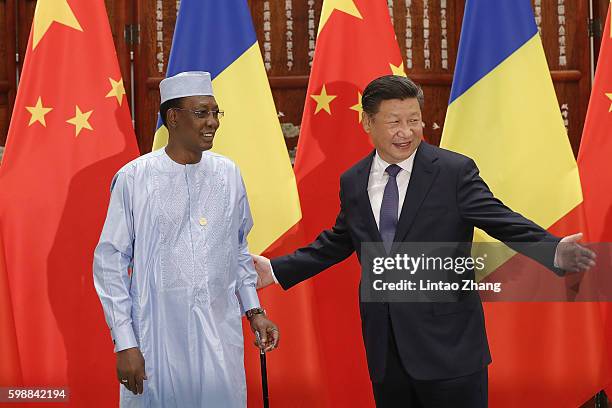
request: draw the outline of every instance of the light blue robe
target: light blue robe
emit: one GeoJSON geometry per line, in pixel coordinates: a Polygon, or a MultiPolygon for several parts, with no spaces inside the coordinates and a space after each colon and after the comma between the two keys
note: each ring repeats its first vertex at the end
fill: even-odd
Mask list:
{"type": "Polygon", "coordinates": [[[255,288],[257,276],[248,251],[246,237],[253,224],[245,190],[239,170],[228,158],[205,151],[199,164],[179,165],[161,149],[136,159],[122,168],[113,179],[111,199],[106,220],[94,258],[94,280],[117,351],[132,347],[139,347],[144,357],[147,377],[143,394],[135,396],[121,385],[120,398],[122,407],[161,407],[165,408],[214,407],[246,407],[246,383],[244,369],[241,312],[260,306],[255,288]],[[128,275],[130,265],[134,271],[128,275]]]}

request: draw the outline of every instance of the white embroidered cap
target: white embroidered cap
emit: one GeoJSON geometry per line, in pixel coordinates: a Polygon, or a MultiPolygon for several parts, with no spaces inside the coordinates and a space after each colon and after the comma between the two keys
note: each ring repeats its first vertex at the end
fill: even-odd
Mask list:
{"type": "Polygon", "coordinates": [[[212,83],[210,73],[201,71],[190,71],[179,73],[171,77],[166,78],[160,82],[160,89],[161,103],[172,99],[191,96],[213,96],[212,83]]]}

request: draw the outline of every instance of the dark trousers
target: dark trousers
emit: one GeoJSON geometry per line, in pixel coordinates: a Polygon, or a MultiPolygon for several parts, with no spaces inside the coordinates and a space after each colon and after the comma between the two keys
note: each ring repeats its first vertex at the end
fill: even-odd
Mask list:
{"type": "Polygon", "coordinates": [[[461,377],[438,380],[416,380],[407,373],[401,362],[390,321],[389,324],[389,337],[385,375],[382,383],[372,383],[377,408],[486,408],[488,399],[488,371],[487,367],[475,373],[461,377]]]}

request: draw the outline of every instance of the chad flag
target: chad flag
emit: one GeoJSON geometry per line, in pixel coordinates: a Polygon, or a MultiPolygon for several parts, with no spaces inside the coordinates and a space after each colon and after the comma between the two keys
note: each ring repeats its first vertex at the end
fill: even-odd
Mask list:
{"type": "MultiPolygon", "coordinates": [[[[225,113],[215,139],[214,151],[228,157],[237,163],[243,174],[254,220],[254,226],[249,235],[249,248],[254,253],[260,253],[290,228],[299,221],[301,216],[295,179],[285,145],[248,6],[246,0],[183,0],[180,5],[167,72],[168,77],[180,72],[197,70],[211,72],[215,97],[220,107],[225,113]]],[[[167,130],[159,121],[152,149],[157,149],[166,145],[168,136],[167,130]]]]}
{"type": "MultiPolygon", "coordinates": [[[[512,208],[557,235],[568,235],[579,231],[582,198],[577,167],[564,126],[531,5],[530,0],[467,0],[454,78],[441,146],[468,155],[474,159],[494,194],[512,208]]],[[[485,305],[486,320],[493,360],[490,372],[490,405],[494,407],[543,406],[574,407],[586,401],[606,383],[604,366],[602,334],[596,303],[490,303],[485,305]]],[[[499,267],[489,275],[481,278],[500,281],[517,276],[517,268],[508,267],[513,261],[511,252],[497,260],[499,267]]],[[[547,271],[542,277],[542,284],[559,285],[565,282],[547,271]]],[[[476,241],[491,240],[481,230],[475,236],[476,241]]]]}

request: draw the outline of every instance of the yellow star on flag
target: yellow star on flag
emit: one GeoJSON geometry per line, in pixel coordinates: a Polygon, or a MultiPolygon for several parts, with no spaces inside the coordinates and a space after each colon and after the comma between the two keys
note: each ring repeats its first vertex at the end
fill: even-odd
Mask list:
{"type": "Polygon", "coordinates": [[[26,110],[31,114],[31,117],[28,126],[30,126],[36,122],[41,123],[45,128],[46,126],[45,115],[53,109],[49,107],[44,107],[42,102],[41,97],[39,97],[35,106],[31,107],[26,106],[26,110]]]}
{"type": "Polygon", "coordinates": [[[118,81],[116,81],[111,78],[109,78],[109,79],[111,85],[111,89],[107,95],[106,94],[107,99],[109,97],[116,97],[117,100],[120,106],[122,105],[123,95],[125,95],[126,94],[122,78],[118,81]]]}
{"type": "Polygon", "coordinates": [[[75,137],[77,137],[83,128],[90,130],[93,130],[91,126],[88,121],[93,111],[93,110],[83,113],[77,105],[76,110],[75,117],[69,119],[66,122],[75,126],[75,137]]]}
{"type": "Polygon", "coordinates": [[[332,13],[336,10],[338,10],[360,19],[364,19],[363,18],[353,0],[324,0],[323,3],[318,31],[319,34],[324,27],[332,13]]]}
{"type": "Polygon", "coordinates": [[[358,118],[360,124],[362,120],[362,111],[363,113],[362,104],[362,95],[359,91],[358,94],[358,102],[357,104],[350,107],[350,109],[358,112],[358,118]]]}
{"type": "Polygon", "coordinates": [[[316,101],[317,105],[315,110],[315,114],[322,110],[324,110],[331,115],[330,103],[338,96],[334,95],[328,95],[324,84],[321,91],[320,95],[309,95],[316,101]]]}
{"type": "MultiPolygon", "coordinates": [[[[612,101],[612,93],[606,93],[605,95],[612,101]]],[[[609,112],[612,112],[612,103],[609,109],[609,112]]]]}
{"type": "Polygon", "coordinates": [[[70,6],[68,5],[67,0],[39,0],[36,5],[33,24],[33,49],[35,49],[52,24],[56,22],[80,31],[83,31],[70,6]]]}
{"type": "Polygon", "coordinates": [[[393,75],[402,76],[406,77],[406,75],[403,62],[402,62],[397,66],[395,66],[395,65],[391,63],[389,64],[393,75]]]}

